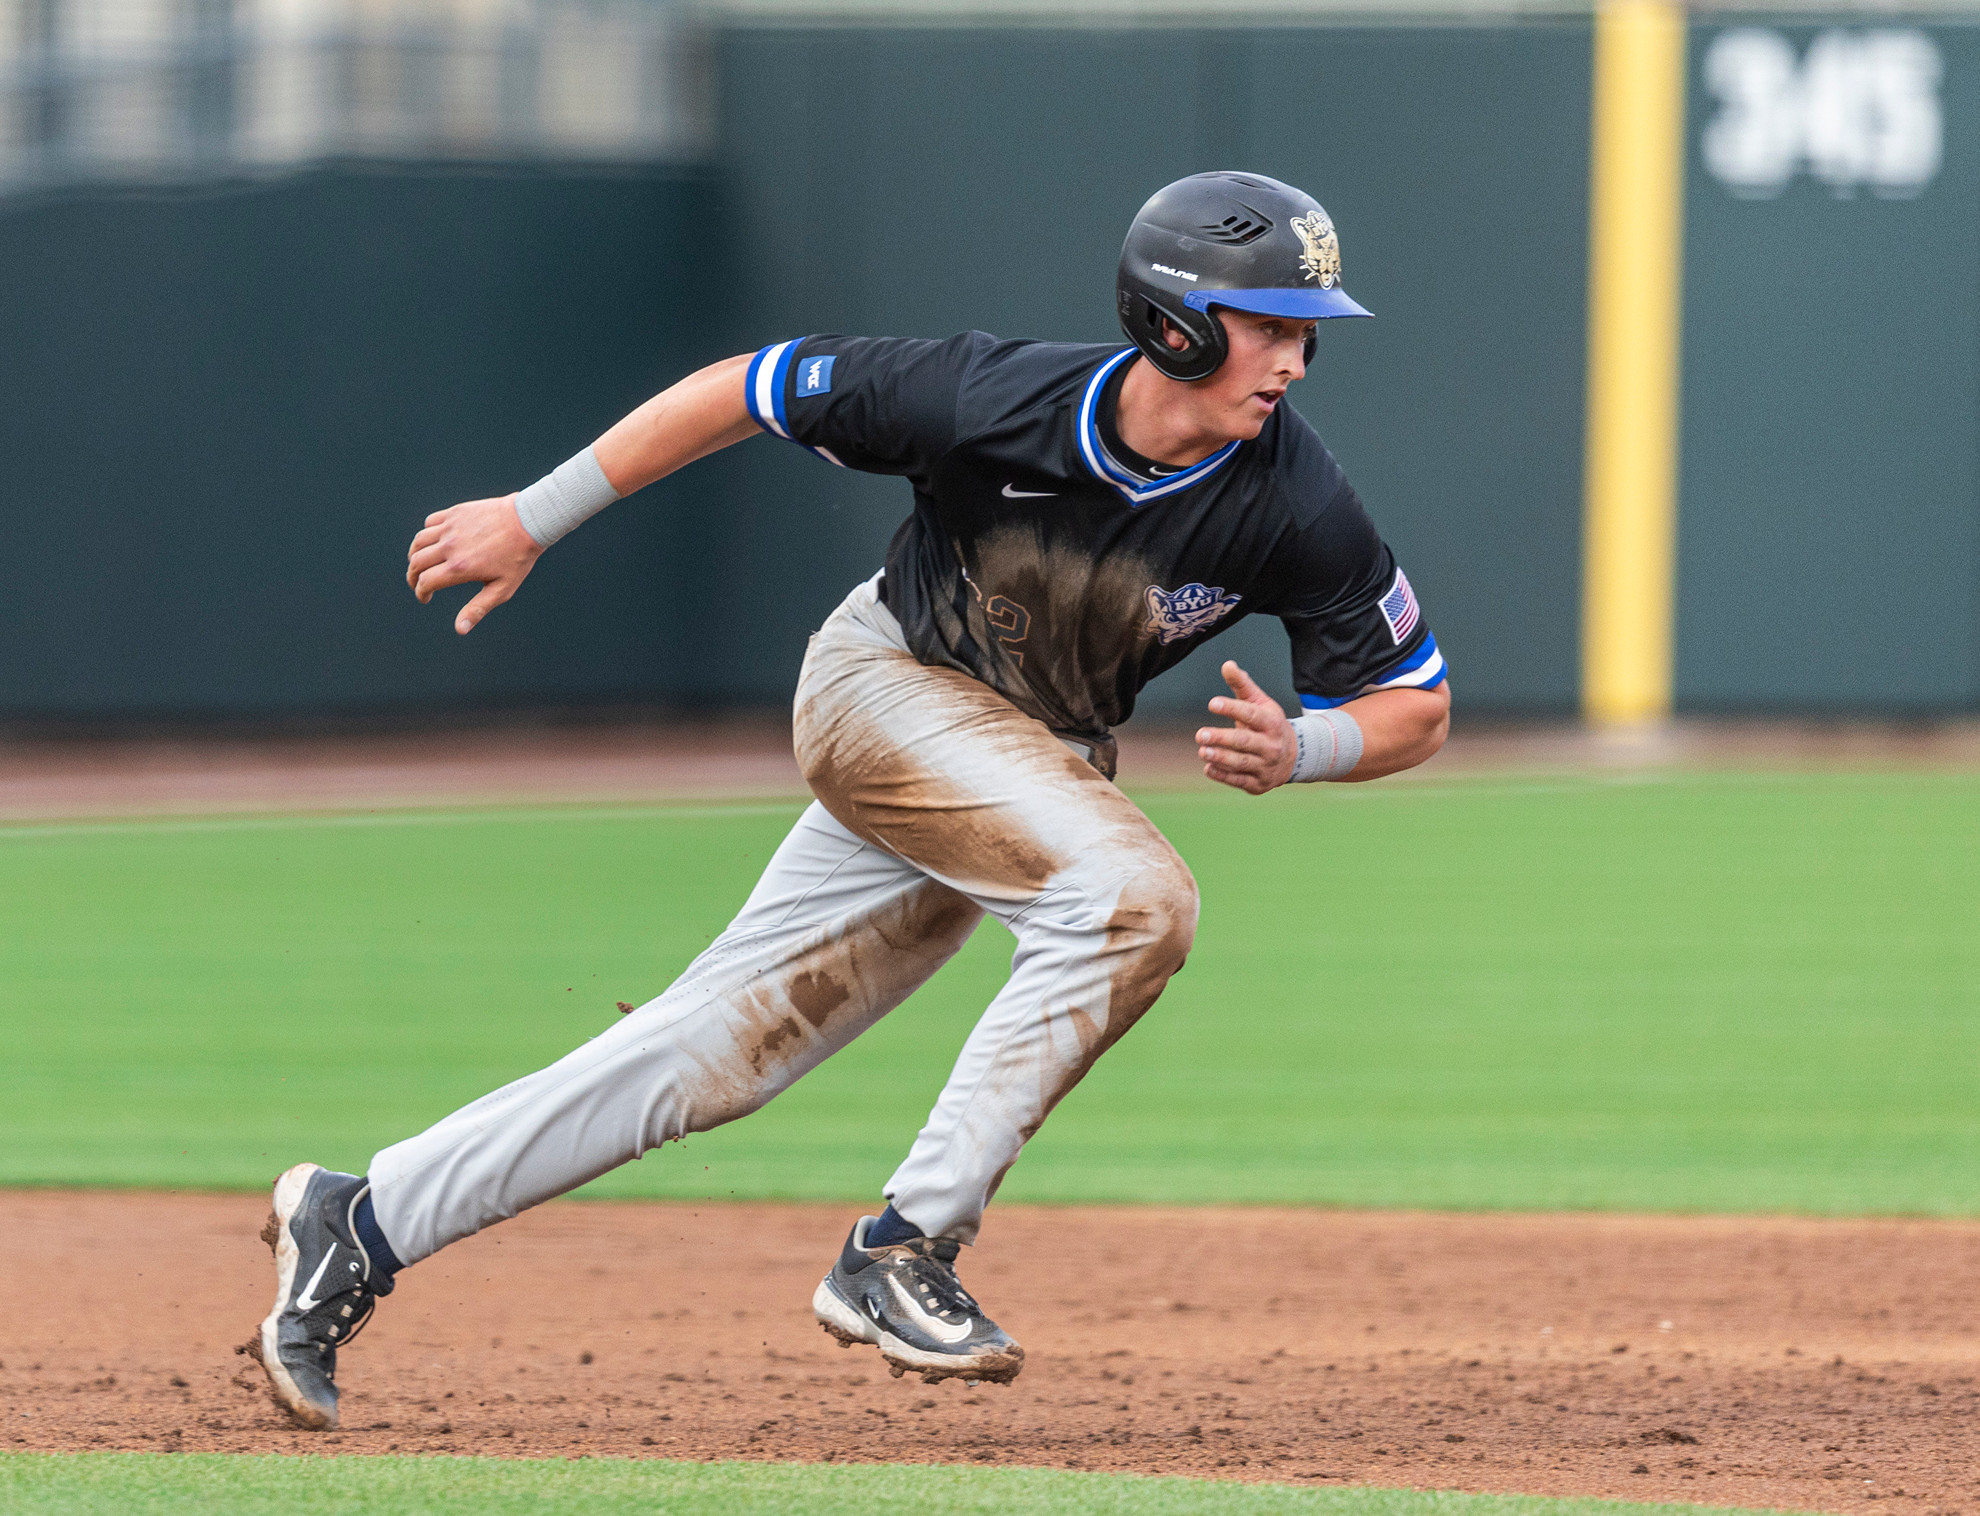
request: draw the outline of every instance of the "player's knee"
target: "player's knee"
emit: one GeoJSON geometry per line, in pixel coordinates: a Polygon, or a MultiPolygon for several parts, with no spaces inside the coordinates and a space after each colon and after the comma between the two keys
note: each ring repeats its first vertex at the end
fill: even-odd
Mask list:
{"type": "Polygon", "coordinates": [[[1174,960],[1169,972],[1179,969],[1193,945],[1199,917],[1200,898],[1196,881],[1179,859],[1175,863],[1172,878],[1165,884],[1162,911],[1164,929],[1158,951],[1174,960]]]}
{"type": "Polygon", "coordinates": [[[1150,860],[1123,893],[1114,917],[1116,926],[1129,940],[1123,944],[1142,960],[1143,973],[1165,978],[1180,968],[1193,944],[1199,913],[1199,895],[1195,880],[1181,859],[1173,854],[1150,860]]]}

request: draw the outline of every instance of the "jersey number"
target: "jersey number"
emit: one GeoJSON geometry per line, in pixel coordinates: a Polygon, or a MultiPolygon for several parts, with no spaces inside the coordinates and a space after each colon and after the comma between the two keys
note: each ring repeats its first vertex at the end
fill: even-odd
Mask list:
{"type": "Polygon", "coordinates": [[[991,596],[985,604],[986,619],[991,627],[999,633],[998,640],[1021,668],[1023,660],[1022,644],[1028,632],[1030,614],[1024,607],[1002,595],[991,596]]]}

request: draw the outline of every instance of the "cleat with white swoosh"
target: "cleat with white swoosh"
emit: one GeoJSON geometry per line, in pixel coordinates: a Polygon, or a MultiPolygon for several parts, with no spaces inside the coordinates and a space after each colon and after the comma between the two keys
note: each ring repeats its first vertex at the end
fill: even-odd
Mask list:
{"type": "Polygon", "coordinates": [[[877,1346],[895,1378],[914,1372],[930,1383],[949,1378],[1009,1384],[1022,1369],[1024,1351],[982,1309],[959,1283],[953,1266],[961,1245],[953,1239],[921,1238],[869,1249],[863,1244],[874,1217],[863,1217],[855,1225],[837,1261],[814,1292],[813,1309],[823,1329],[846,1346],[864,1342],[877,1346]]]}
{"type": "Polygon", "coordinates": [[[276,1404],[304,1429],[327,1430],[338,1426],[338,1392],[335,1384],[336,1354],[372,1316],[376,1297],[392,1291],[391,1274],[375,1269],[355,1231],[354,1214],[370,1188],[366,1179],[304,1163],[287,1170],[275,1183],[271,1213],[260,1234],[276,1255],[277,1287],[276,1302],[257,1333],[241,1350],[262,1363],[276,1404]]]}

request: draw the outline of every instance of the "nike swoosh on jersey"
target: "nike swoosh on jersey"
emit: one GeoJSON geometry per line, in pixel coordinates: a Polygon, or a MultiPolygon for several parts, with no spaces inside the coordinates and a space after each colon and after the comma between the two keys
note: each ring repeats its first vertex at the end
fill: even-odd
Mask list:
{"type": "Polygon", "coordinates": [[[322,1279],[335,1253],[334,1247],[327,1251],[314,1274],[295,1300],[295,1308],[300,1311],[309,1311],[322,1302],[314,1296],[313,1292],[322,1279]]]}
{"type": "Polygon", "coordinates": [[[1056,492],[1036,492],[1015,490],[1012,485],[1006,484],[1003,488],[1002,493],[1004,497],[1013,499],[1026,498],[1051,498],[1056,497],[1056,492]]]}
{"type": "Polygon", "coordinates": [[[971,1323],[950,1324],[930,1314],[907,1292],[898,1279],[890,1276],[887,1282],[905,1314],[921,1329],[937,1340],[949,1344],[959,1343],[968,1337],[973,1329],[971,1323]]]}

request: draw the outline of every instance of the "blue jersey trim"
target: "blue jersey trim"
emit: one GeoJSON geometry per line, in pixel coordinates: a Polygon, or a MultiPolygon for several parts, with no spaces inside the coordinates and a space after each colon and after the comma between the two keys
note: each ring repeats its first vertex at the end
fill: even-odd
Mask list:
{"type": "Polygon", "coordinates": [[[785,392],[790,371],[801,339],[793,339],[761,349],[752,359],[745,377],[745,401],[750,415],[763,430],[803,447],[809,452],[837,466],[847,466],[827,448],[806,444],[793,437],[788,426],[785,392]]]}
{"type": "Polygon", "coordinates": [[[1443,663],[1440,658],[1434,672],[1434,677],[1428,677],[1420,680],[1396,679],[1385,681],[1375,687],[1378,689],[1401,688],[1414,688],[1430,690],[1445,682],[1448,676],[1448,665],[1443,663]]]}
{"type": "Polygon", "coordinates": [[[1375,689],[1411,687],[1429,689],[1442,682],[1447,677],[1447,666],[1437,646],[1434,635],[1426,633],[1425,640],[1414,654],[1371,686],[1375,689]]]}
{"type": "Polygon", "coordinates": [[[786,387],[798,344],[797,340],[783,344],[774,361],[774,372],[769,384],[778,434],[790,438],[786,404],[786,387]]]}
{"type": "Polygon", "coordinates": [[[1107,455],[1101,443],[1097,425],[1097,401],[1111,373],[1136,355],[1137,349],[1127,348],[1101,366],[1088,382],[1077,411],[1076,438],[1083,461],[1097,479],[1115,489],[1134,509],[1201,482],[1225,463],[1241,444],[1235,440],[1187,470],[1146,484],[1117,466],[1107,455]]]}
{"type": "Polygon", "coordinates": [[[1434,634],[1426,634],[1424,641],[1415,652],[1386,674],[1384,679],[1392,679],[1415,670],[1427,663],[1439,653],[1434,634]]]}
{"type": "Polygon", "coordinates": [[[793,340],[763,348],[753,357],[746,375],[746,403],[752,417],[763,430],[789,440],[789,434],[780,421],[780,397],[775,395],[772,387],[778,364],[797,343],[793,340]]]}
{"type": "Polygon", "coordinates": [[[1399,666],[1353,695],[1331,697],[1302,693],[1300,699],[1304,711],[1334,709],[1366,694],[1386,689],[1413,688],[1431,690],[1444,683],[1448,676],[1448,669],[1433,635],[1426,634],[1424,643],[1399,666]]]}

